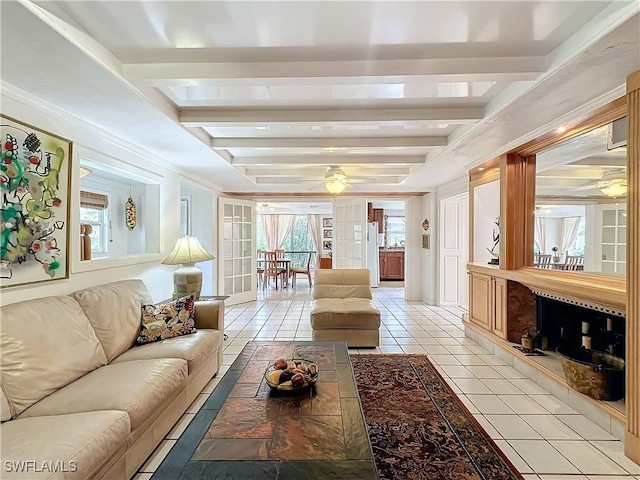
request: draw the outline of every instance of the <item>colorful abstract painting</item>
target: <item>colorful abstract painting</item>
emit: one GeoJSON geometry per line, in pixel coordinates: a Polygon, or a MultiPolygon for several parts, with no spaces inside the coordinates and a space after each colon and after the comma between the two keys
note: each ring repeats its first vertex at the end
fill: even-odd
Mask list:
{"type": "Polygon", "coordinates": [[[0,232],[0,286],[5,287],[68,278],[69,212],[70,190],[70,166],[72,151],[72,142],[10,118],[0,115],[0,134],[2,140],[0,154],[0,194],[2,198],[0,232]]]}

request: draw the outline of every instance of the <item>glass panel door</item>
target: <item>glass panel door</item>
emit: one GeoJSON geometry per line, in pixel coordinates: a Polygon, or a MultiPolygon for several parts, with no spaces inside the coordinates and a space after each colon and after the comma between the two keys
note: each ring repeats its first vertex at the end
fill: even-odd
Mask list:
{"type": "Polygon", "coordinates": [[[255,300],[257,292],[256,261],[256,237],[255,203],[248,201],[219,198],[219,243],[221,264],[219,268],[219,294],[231,296],[224,303],[231,305],[255,300]]]}
{"type": "Polygon", "coordinates": [[[334,228],[333,245],[333,250],[334,268],[367,268],[366,261],[366,254],[367,198],[359,198],[357,199],[337,199],[334,204],[333,213],[334,228]]]}

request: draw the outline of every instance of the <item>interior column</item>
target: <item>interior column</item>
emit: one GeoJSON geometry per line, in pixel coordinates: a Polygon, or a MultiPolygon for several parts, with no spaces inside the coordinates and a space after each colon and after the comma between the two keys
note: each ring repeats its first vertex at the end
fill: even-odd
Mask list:
{"type": "Polygon", "coordinates": [[[531,266],[533,261],[535,193],[535,156],[526,157],[513,153],[509,153],[501,156],[500,161],[500,269],[513,270],[523,266],[531,266]]]}
{"type": "Polygon", "coordinates": [[[627,208],[627,311],[626,394],[627,425],[625,440],[625,454],[636,462],[640,464],[640,190],[640,70],[627,77],[628,134],[627,139],[628,181],[627,208]]]}

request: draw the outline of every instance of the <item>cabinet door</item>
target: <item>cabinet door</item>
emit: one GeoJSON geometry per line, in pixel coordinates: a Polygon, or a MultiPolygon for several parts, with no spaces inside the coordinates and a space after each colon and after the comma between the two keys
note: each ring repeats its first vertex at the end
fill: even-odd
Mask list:
{"type": "Polygon", "coordinates": [[[404,261],[404,252],[387,252],[386,271],[386,277],[394,279],[403,279],[404,261]]]}
{"type": "Polygon", "coordinates": [[[380,252],[379,255],[379,270],[380,278],[382,279],[386,279],[387,277],[387,253],[385,252],[380,252]]]}
{"type": "Polygon", "coordinates": [[[470,276],[470,320],[486,329],[491,330],[492,314],[491,307],[492,301],[492,280],[490,276],[473,273],[470,276]]]}
{"type": "Polygon", "coordinates": [[[492,332],[504,339],[505,337],[507,294],[507,280],[498,278],[493,278],[493,305],[492,332]]]}
{"type": "Polygon", "coordinates": [[[374,207],[373,211],[374,217],[374,221],[378,223],[378,233],[383,233],[384,229],[384,218],[383,209],[375,209],[374,207]]]}

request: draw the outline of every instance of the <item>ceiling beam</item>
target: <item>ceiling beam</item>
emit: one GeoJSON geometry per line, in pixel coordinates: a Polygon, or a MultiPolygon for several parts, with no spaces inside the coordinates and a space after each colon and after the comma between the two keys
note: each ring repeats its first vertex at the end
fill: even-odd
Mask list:
{"type": "Polygon", "coordinates": [[[586,180],[599,179],[606,173],[600,169],[589,169],[581,168],[579,169],[556,169],[548,170],[536,173],[536,177],[539,179],[582,179],[586,180]]]}
{"type": "MultiPolygon", "coordinates": [[[[325,197],[332,200],[334,195],[322,190],[315,192],[239,192],[225,191],[224,194],[235,198],[244,198],[259,201],[266,199],[271,200],[281,198],[293,198],[297,199],[304,198],[312,198],[325,197]]],[[[429,191],[386,192],[372,191],[350,191],[346,190],[339,195],[340,197],[351,196],[368,197],[376,199],[420,196],[428,195],[432,192],[429,191]]]]}
{"type": "Polygon", "coordinates": [[[398,109],[384,108],[376,109],[372,108],[350,109],[311,109],[307,110],[299,109],[275,109],[239,110],[215,108],[211,109],[194,107],[181,109],[179,119],[181,123],[188,127],[234,126],[240,124],[254,124],[258,126],[274,123],[295,123],[304,122],[308,123],[331,122],[358,122],[367,121],[379,123],[386,122],[418,121],[439,123],[458,124],[476,123],[483,118],[483,108],[402,108],[398,109]]]}
{"type": "MultiPolygon", "coordinates": [[[[256,177],[288,178],[319,179],[320,181],[324,180],[327,169],[326,167],[307,167],[283,169],[281,168],[269,168],[264,167],[260,168],[247,168],[245,174],[256,177]]],[[[403,175],[407,176],[410,172],[408,167],[400,167],[392,166],[395,168],[380,168],[354,169],[342,168],[349,179],[366,179],[367,182],[376,183],[376,177],[395,177],[403,175]]]]}
{"type": "Polygon", "coordinates": [[[371,165],[382,164],[403,165],[419,165],[424,164],[425,157],[422,155],[409,155],[405,156],[387,155],[372,155],[368,156],[344,155],[328,155],[324,156],[312,155],[304,155],[298,156],[293,155],[289,156],[257,156],[235,157],[231,163],[235,166],[267,166],[271,165],[275,166],[290,165],[338,165],[342,166],[353,165],[371,165]]]}
{"type": "Polygon", "coordinates": [[[266,137],[216,138],[211,138],[211,147],[216,149],[239,148],[348,148],[373,147],[385,148],[398,147],[424,147],[447,146],[447,136],[431,136],[429,137],[374,137],[298,138],[270,138],[266,137]]]}
{"type": "MultiPolygon", "coordinates": [[[[309,188],[319,187],[323,187],[324,178],[312,179],[303,176],[293,177],[285,177],[281,176],[277,177],[271,177],[259,176],[255,178],[255,183],[258,184],[291,185],[292,182],[301,184],[305,184],[309,186],[309,188]]],[[[361,185],[359,184],[366,185],[380,184],[384,185],[389,184],[398,184],[406,178],[405,174],[400,176],[380,177],[374,177],[369,179],[365,182],[354,182],[354,184],[361,185]]]]}
{"type": "Polygon", "coordinates": [[[210,79],[259,79],[282,78],[372,77],[426,76],[449,81],[533,81],[546,71],[546,56],[530,56],[526,57],[437,58],[326,60],[312,61],[231,62],[190,62],[152,63],[129,63],[123,65],[124,77],[129,80],[147,82],[157,86],[193,86],[195,80],[200,85],[210,79]]]}

